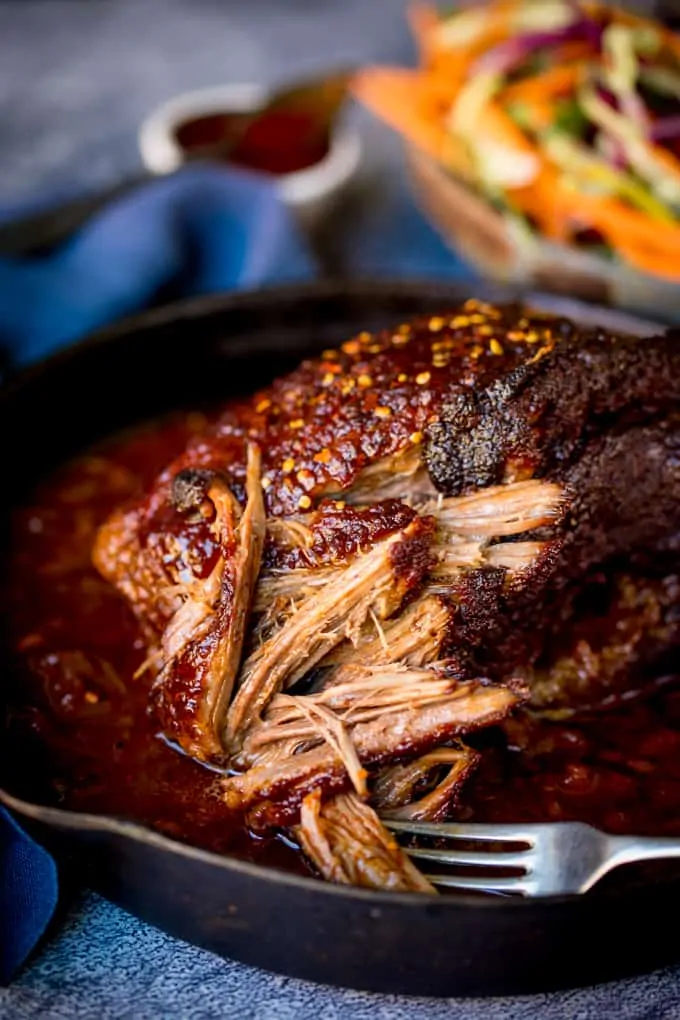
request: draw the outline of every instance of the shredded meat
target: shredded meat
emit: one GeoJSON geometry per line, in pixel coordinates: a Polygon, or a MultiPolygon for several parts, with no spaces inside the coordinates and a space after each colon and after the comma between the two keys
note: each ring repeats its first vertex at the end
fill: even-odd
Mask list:
{"type": "Polygon", "coordinates": [[[323,686],[328,686],[352,677],[355,664],[375,665],[397,661],[413,667],[423,666],[438,659],[443,645],[446,641],[451,623],[451,607],[437,596],[423,595],[404,609],[402,613],[382,624],[375,618],[366,625],[355,645],[346,640],[325,657],[319,665],[330,667],[331,671],[323,686]]]}
{"type": "Polygon", "coordinates": [[[417,821],[443,821],[457,802],[463,785],[478,763],[480,755],[468,747],[460,745],[455,747],[440,747],[404,765],[396,765],[383,770],[378,777],[372,791],[372,799],[381,817],[417,821]],[[428,784],[432,774],[441,773],[443,768],[446,774],[420,797],[416,796],[419,785],[428,784]]]}
{"type": "MultiPolygon", "coordinates": [[[[560,486],[544,482],[530,481],[493,489],[471,496],[437,500],[423,505],[420,512],[437,520],[433,546],[434,565],[431,580],[425,583],[433,591],[452,593],[456,579],[463,570],[488,565],[507,568],[510,574],[528,572],[539,560],[549,546],[549,542],[511,543],[502,540],[542,526],[558,523],[566,510],[564,492],[560,486]]],[[[406,661],[415,665],[434,660],[446,636],[451,613],[438,601],[430,598],[406,609],[404,614],[382,627],[372,610],[368,636],[362,634],[349,650],[339,651],[337,659],[369,662],[406,661]],[[428,642],[423,640],[427,632],[435,636],[428,642]],[[429,648],[427,657],[423,657],[425,645],[429,648]]],[[[314,592],[333,591],[330,585],[343,583],[343,568],[335,566],[264,571],[259,580],[255,609],[269,612],[262,628],[268,633],[275,619],[285,622],[301,608],[301,600],[315,598],[309,604],[319,612],[314,592]]],[[[308,527],[296,520],[293,535],[298,542],[298,526],[306,527],[306,557],[314,545],[313,529],[320,527],[318,516],[308,527]]],[[[276,526],[275,532],[279,537],[284,529],[276,526]]],[[[332,653],[323,661],[333,661],[332,653]]]]}
{"type": "Polygon", "coordinates": [[[453,589],[463,572],[482,567],[502,567],[508,572],[508,583],[514,583],[518,574],[525,580],[560,549],[559,539],[516,543],[515,536],[549,526],[554,527],[562,521],[568,506],[568,499],[562,486],[544,481],[530,480],[490,488],[468,496],[441,498],[424,506],[421,512],[434,514],[437,524],[433,548],[436,562],[427,583],[428,591],[444,593],[453,589]]]}
{"type": "Polygon", "coordinates": [[[423,753],[446,741],[501,720],[527,697],[522,685],[494,686],[478,680],[462,681],[451,675],[445,666],[419,670],[395,666],[366,668],[357,667],[353,681],[335,685],[315,695],[272,701],[271,716],[250,733],[235,763],[248,770],[224,780],[225,798],[229,806],[249,810],[254,825],[287,824],[295,815],[305,794],[311,789],[337,790],[348,786],[348,773],[342,758],[300,711],[299,702],[315,703],[335,713],[347,729],[361,764],[367,768],[423,753]],[[262,802],[255,813],[252,809],[257,802],[262,802]]]}
{"type": "Polygon", "coordinates": [[[434,524],[431,518],[417,518],[401,531],[377,544],[370,552],[357,556],[337,577],[296,607],[296,611],[277,632],[250,656],[244,664],[237,693],[228,713],[226,740],[232,751],[240,748],[248,730],[257,720],[277,691],[293,684],[345,638],[356,640],[370,612],[380,619],[386,619],[399,608],[405,595],[421,580],[429,565],[429,546],[434,524]]]}
{"type": "Polygon", "coordinates": [[[197,759],[217,759],[232,773],[223,782],[225,801],[257,827],[293,826],[308,857],[327,878],[396,888],[423,888],[424,881],[385,832],[372,808],[407,819],[443,818],[455,803],[478,755],[457,741],[468,732],[502,721],[529,696],[544,710],[587,699],[641,669],[647,677],[677,654],[680,553],[680,332],[638,341],[599,330],[582,332],[565,320],[516,307],[469,301],[456,309],[374,334],[363,333],[232,406],[163,472],[143,499],[114,513],[100,530],[92,556],[99,570],[129,601],[147,636],[155,716],[165,735],[197,759]],[[639,574],[633,589],[616,598],[597,635],[573,622],[575,593],[593,573],[606,576],[623,561],[639,574]]]}
{"type": "Polygon", "coordinates": [[[450,537],[454,541],[461,537],[484,537],[490,540],[529,531],[548,524],[557,524],[563,517],[568,506],[562,486],[554,483],[531,480],[492,487],[467,496],[446,498],[432,505],[428,504],[422,510],[426,513],[436,513],[438,530],[443,540],[450,537]]]}
{"type": "Polygon", "coordinates": [[[324,803],[316,790],[305,796],[300,812],[300,823],[294,830],[303,850],[325,879],[341,884],[351,884],[369,888],[419,892],[433,894],[437,891],[416,868],[401,848],[394,837],[381,823],[374,811],[354,794],[341,794],[324,803]]]}
{"type": "Polygon", "coordinates": [[[342,496],[345,501],[356,504],[361,504],[389,499],[398,499],[413,503],[421,503],[426,499],[437,495],[437,491],[432,484],[423,462],[421,444],[416,444],[396,454],[379,459],[362,470],[348,489],[342,492],[342,496]]]}

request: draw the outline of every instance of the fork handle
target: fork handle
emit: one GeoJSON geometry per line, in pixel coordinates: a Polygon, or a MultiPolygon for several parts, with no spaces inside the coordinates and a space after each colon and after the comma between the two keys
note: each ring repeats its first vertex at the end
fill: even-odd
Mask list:
{"type": "Polygon", "coordinates": [[[591,885],[609,871],[624,864],[654,859],[680,858],[680,838],[670,837],[641,837],[611,836],[608,840],[608,854],[606,859],[598,870],[597,878],[591,880],[591,885]]]}

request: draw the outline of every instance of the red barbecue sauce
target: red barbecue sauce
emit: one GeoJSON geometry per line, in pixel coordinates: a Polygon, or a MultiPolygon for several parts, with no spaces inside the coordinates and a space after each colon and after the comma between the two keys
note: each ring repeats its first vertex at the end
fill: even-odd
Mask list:
{"type": "MultiPolygon", "coordinates": [[[[118,437],[65,466],[42,485],[15,518],[8,578],[2,598],[16,659],[17,693],[11,709],[7,745],[12,756],[11,787],[15,793],[77,810],[111,814],[142,822],[172,837],[197,846],[308,874],[302,855],[277,838],[254,838],[239,817],[228,813],[220,796],[219,776],[176,752],[160,739],[147,709],[150,676],[133,677],[146,654],[139,626],[124,600],[91,568],[90,553],[95,530],[113,508],[143,490],[205,420],[197,414],[180,416],[118,437]]],[[[606,710],[551,722],[517,714],[505,730],[486,735],[481,767],[464,792],[460,816],[482,821],[583,819],[610,831],[680,835],[680,683],[670,682],[606,710]]]]}
{"type": "Polygon", "coordinates": [[[232,164],[274,175],[288,174],[306,169],[320,162],[328,152],[329,144],[328,132],[319,126],[318,119],[303,111],[266,111],[244,127],[242,114],[216,113],[194,118],[181,124],[174,133],[177,141],[189,156],[201,154],[219,159],[223,158],[232,164]]]}

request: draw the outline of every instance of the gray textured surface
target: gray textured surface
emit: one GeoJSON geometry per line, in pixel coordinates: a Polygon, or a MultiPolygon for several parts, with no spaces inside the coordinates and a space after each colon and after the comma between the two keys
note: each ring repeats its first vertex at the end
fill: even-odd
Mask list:
{"type": "Polygon", "coordinates": [[[222,1017],[243,1020],[427,1020],[676,1020],[680,1015],[680,984],[676,971],[661,971],[642,980],[631,980],[552,995],[482,1000],[478,999],[444,1000],[408,999],[327,988],[274,975],[218,959],[204,951],[179,943],[91,895],[71,916],[61,935],[8,993],[0,990],[0,1016],[7,1020],[157,1020],[217,1020],[222,1017]]]}
{"type": "MultiPolygon", "coordinates": [[[[134,133],[141,117],[158,102],[183,89],[242,79],[276,80],[333,64],[377,59],[403,62],[411,53],[399,0],[0,0],[0,206],[34,201],[36,196],[74,193],[109,185],[140,169],[134,133]]],[[[680,970],[669,970],[635,980],[557,995],[499,1000],[410,1000],[316,987],[224,961],[172,939],[91,895],[71,909],[66,921],[9,990],[0,990],[1,1020],[67,1020],[122,1020],[238,1018],[245,1020],[363,1020],[410,1020],[415,1017],[457,1020],[596,1020],[675,1020],[680,1017],[680,970]]],[[[370,127],[367,163],[375,174],[394,170],[394,145],[387,134],[370,127]]],[[[375,270],[388,246],[390,206],[363,211],[366,218],[373,216],[381,241],[372,255],[367,242],[364,264],[375,270]]],[[[401,271],[427,271],[408,235],[412,211],[403,207],[401,271]]]]}

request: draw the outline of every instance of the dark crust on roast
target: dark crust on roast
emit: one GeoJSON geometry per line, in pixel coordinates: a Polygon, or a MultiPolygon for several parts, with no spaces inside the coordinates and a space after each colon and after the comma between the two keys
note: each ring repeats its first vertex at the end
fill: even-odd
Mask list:
{"type": "Polygon", "coordinates": [[[431,542],[435,527],[435,518],[424,516],[418,519],[418,527],[412,529],[412,533],[403,541],[394,544],[390,551],[390,561],[395,582],[399,584],[403,591],[408,592],[414,590],[416,585],[421,581],[433,564],[431,542]]]}
{"type": "Polygon", "coordinates": [[[546,631],[551,621],[560,616],[562,603],[572,585],[599,565],[605,568],[622,557],[642,556],[670,573],[680,561],[680,553],[670,539],[680,531],[680,425],[672,415],[667,421],[593,438],[579,460],[565,467],[563,478],[574,495],[568,521],[557,543],[551,543],[533,567],[534,574],[507,587],[489,571],[465,576],[458,602],[458,636],[471,653],[477,666],[499,677],[521,665],[529,666],[544,648],[546,631]]]}
{"type": "Polygon", "coordinates": [[[197,508],[206,497],[213,473],[205,469],[195,468],[185,468],[174,476],[171,489],[170,500],[179,512],[197,508]]]}
{"type": "Polygon", "coordinates": [[[324,494],[338,493],[352,485],[360,471],[377,460],[409,449],[458,397],[475,392],[483,392],[555,346],[558,341],[575,329],[567,322],[510,305],[499,308],[473,300],[439,315],[423,317],[392,330],[361,334],[319,358],[303,362],[297,370],[225,412],[212,432],[194,442],[170,468],[168,477],[188,466],[227,470],[235,493],[242,475],[245,439],[262,440],[265,498],[269,514],[295,514],[309,497],[313,504],[324,494]]]}
{"type": "Polygon", "coordinates": [[[652,420],[680,401],[680,331],[642,341],[631,337],[617,337],[602,331],[580,334],[575,330],[569,338],[551,346],[547,344],[488,386],[454,394],[442,407],[440,420],[430,425],[426,432],[425,459],[431,479],[439,490],[451,495],[523,477],[561,477],[594,437],[615,427],[620,430],[652,420]]]}

